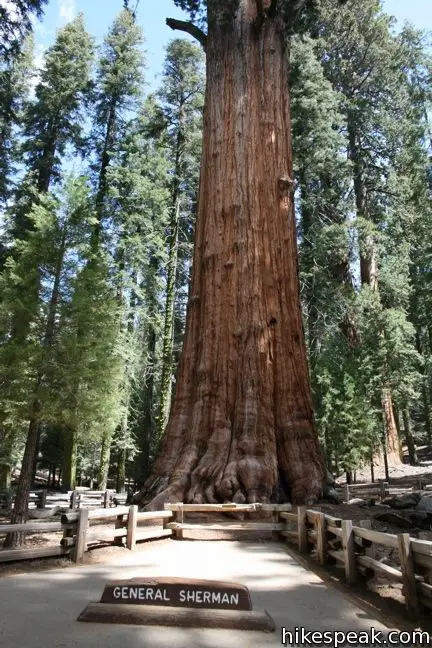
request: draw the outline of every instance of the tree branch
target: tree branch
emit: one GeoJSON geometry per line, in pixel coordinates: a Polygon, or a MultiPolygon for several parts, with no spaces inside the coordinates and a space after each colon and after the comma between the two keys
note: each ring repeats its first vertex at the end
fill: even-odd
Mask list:
{"type": "Polygon", "coordinates": [[[183,21],[171,18],[167,18],[166,23],[171,29],[176,30],[182,31],[189,34],[199,41],[205,52],[207,38],[206,34],[197,26],[191,22],[183,21]]]}

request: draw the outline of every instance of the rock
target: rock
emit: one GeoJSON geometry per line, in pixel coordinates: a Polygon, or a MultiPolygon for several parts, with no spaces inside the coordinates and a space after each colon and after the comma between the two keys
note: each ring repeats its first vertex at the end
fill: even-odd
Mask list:
{"type": "Polygon", "coordinates": [[[55,506],[51,508],[33,509],[28,510],[28,519],[41,519],[53,517],[56,515],[60,507],[55,506]]]}
{"type": "Polygon", "coordinates": [[[410,519],[399,514],[395,513],[391,511],[386,511],[374,516],[375,519],[384,522],[397,526],[404,529],[411,529],[415,528],[415,526],[410,519]]]}
{"type": "Polygon", "coordinates": [[[359,498],[353,498],[348,501],[349,506],[350,505],[367,506],[367,504],[366,500],[359,498]]]}
{"type": "Polygon", "coordinates": [[[384,505],[390,506],[392,508],[398,510],[408,509],[417,507],[417,506],[422,496],[418,493],[414,492],[415,493],[407,493],[400,496],[394,496],[388,497],[383,499],[381,503],[384,505]]]}
{"type": "Polygon", "coordinates": [[[422,496],[418,493],[414,492],[412,493],[408,493],[401,496],[395,498],[395,503],[394,508],[399,510],[404,509],[415,508],[418,504],[422,496]]]}
{"type": "Polygon", "coordinates": [[[432,520],[432,515],[424,511],[414,510],[416,511],[411,511],[407,512],[409,518],[414,525],[419,528],[424,529],[430,529],[432,520]]]}
{"type": "Polygon", "coordinates": [[[396,497],[392,496],[390,496],[383,499],[382,500],[380,504],[383,505],[393,508],[394,508],[394,504],[396,499],[396,497]]]}
{"type": "Polygon", "coordinates": [[[425,511],[431,513],[432,513],[432,497],[428,496],[423,496],[418,503],[417,508],[417,510],[421,511],[425,511]]]}
{"type": "Polygon", "coordinates": [[[329,487],[324,490],[324,499],[328,500],[333,503],[336,504],[340,504],[342,500],[340,496],[337,491],[333,488],[329,487]]]}

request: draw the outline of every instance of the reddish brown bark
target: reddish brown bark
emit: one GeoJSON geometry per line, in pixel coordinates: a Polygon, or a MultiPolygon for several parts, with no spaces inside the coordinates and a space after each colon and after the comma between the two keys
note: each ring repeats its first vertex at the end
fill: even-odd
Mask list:
{"type": "Polygon", "coordinates": [[[282,27],[276,15],[258,23],[256,0],[241,0],[235,19],[210,16],[207,43],[207,84],[204,123],[204,142],[192,280],[183,351],[178,372],[176,394],[158,460],[138,499],[143,504],[158,508],[164,501],[207,502],[226,501],[247,502],[275,500],[280,483],[287,489],[293,502],[301,502],[321,496],[325,474],[314,425],[299,296],[296,239],[292,194],[292,174],[287,63],[282,27]]]}
{"type": "MultiPolygon", "coordinates": [[[[391,388],[383,388],[382,393],[382,402],[384,422],[386,437],[386,445],[387,461],[390,466],[396,466],[400,465],[402,457],[402,450],[398,431],[397,427],[391,392],[391,388]]],[[[378,455],[378,459],[380,459],[380,455],[378,455]]]]}

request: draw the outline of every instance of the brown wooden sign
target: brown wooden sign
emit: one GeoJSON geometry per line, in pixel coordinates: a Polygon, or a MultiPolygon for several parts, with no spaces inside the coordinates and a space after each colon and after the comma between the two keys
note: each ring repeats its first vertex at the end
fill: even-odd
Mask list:
{"type": "Polygon", "coordinates": [[[252,610],[250,595],[247,587],[236,583],[190,579],[170,578],[137,578],[133,579],[111,582],[106,585],[100,603],[130,604],[198,608],[203,608],[231,610],[252,610]]]}

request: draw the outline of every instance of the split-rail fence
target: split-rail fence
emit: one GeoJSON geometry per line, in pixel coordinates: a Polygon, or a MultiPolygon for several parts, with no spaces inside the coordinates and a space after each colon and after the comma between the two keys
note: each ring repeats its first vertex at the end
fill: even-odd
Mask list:
{"type": "Polygon", "coordinates": [[[232,534],[245,532],[276,533],[304,554],[311,553],[320,565],[339,567],[343,570],[348,585],[355,585],[361,578],[379,574],[390,580],[401,583],[406,607],[411,616],[417,616],[424,608],[432,609],[432,542],[412,538],[407,533],[393,534],[372,530],[367,522],[356,525],[351,521],[331,516],[319,511],[304,507],[293,507],[289,504],[197,504],[169,503],[160,511],[139,512],[136,505],[102,509],[81,508],[63,513],[59,522],[31,522],[20,525],[0,525],[0,535],[10,532],[39,533],[62,532],[60,546],[41,549],[22,549],[0,550],[0,562],[46,556],[70,554],[73,561],[80,562],[89,546],[108,541],[120,544],[126,543],[128,549],[133,550],[139,541],[167,537],[172,537],[180,540],[191,531],[223,531],[232,534]],[[379,546],[394,549],[393,566],[368,554],[367,549],[379,546]],[[185,519],[191,514],[205,514],[206,521],[185,519]],[[220,519],[222,513],[232,514],[230,520],[220,519]],[[218,514],[218,519],[208,520],[212,514],[218,514]],[[252,513],[252,519],[243,519],[252,513]],[[113,528],[107,528],[107,523],[113,524],[113,528]]]}

